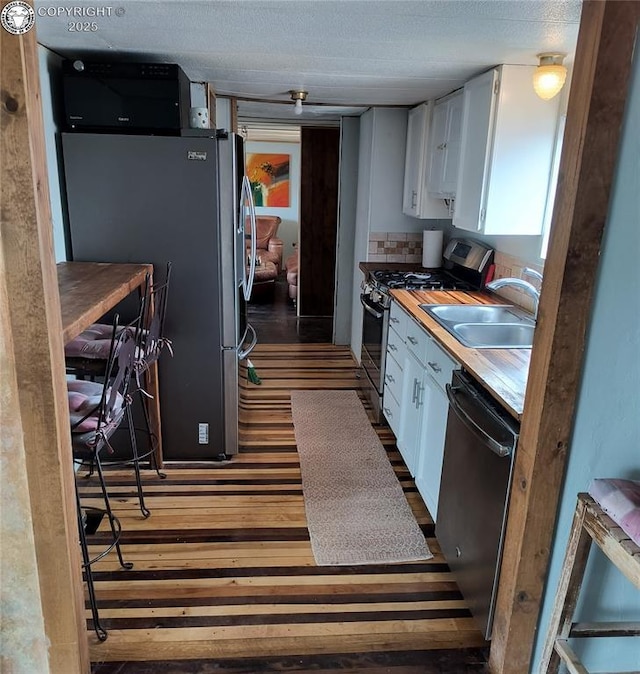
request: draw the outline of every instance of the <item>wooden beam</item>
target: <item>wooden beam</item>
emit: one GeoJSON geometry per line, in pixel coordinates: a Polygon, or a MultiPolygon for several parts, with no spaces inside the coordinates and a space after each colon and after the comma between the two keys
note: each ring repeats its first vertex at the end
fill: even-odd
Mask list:
{"type": "Polygon", "coordinates": [[[216,95],[215,90],[210,83],[205,83],[205,94],[206,98],[209,117],[209,125],[211,129],[216,129],[216,95]]]}
{"type": "Polygon", "coordinates": [[[599,255],[614,175],[640,9],[640,2],[585,0],[579,33],[551,235],[527,390],[520,440],[516,460],[490,657],[490,671],[501,674],[521,674],[528,671],[553,537],[554,525],[569,447],[599,255]]]}
{"type": "Polygon", "coordinates": [[[4,262],[2,285],[6,285],[7,309],[12,337],[22,428],[44,627],[49,643],[49,672],[69,674],[89,671],[89,665],[74,490],[59,297],[53,251],[52,231],[39,78],[39,66],[35,29],[19,37],[0,29],[1,71],[2,89],[0,107],[2,133],[1,174],[2,218],[0,224],[1,254],[4,262]]]}
{"type": "Polygon", "coordinates": [[[230,120],[231,132],[238,133],[238,98],[233,97],[229,99],[230,101],[230,120]]]}

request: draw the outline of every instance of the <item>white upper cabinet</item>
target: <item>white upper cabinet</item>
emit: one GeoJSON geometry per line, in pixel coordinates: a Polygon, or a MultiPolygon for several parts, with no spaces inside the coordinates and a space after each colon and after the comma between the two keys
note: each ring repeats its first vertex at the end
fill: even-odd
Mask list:
{"type": "Polygon", "coordinates": [[[535,66],[502,65],[469,81],[464,88],[460,160],[453,223],[455,227],[475,232],[498,235],[539,235],[542,230],[549,186],[559,109],[559,97],[545,102],[535,94],[532,84],[532,77],[535,66]]]}
{"type": "Polygon", "coordinates": [[[432,196],[439,198],[454,198],[456,193],[460,153],[460,146],[462,126],[463,100],[463,90],[459,91],[435,102],[432,120],[428,155],[430,164],[427,182],[428,193],[432,196]]]}
{"type": "Polygon", "coordinates": [[[444,203],[428,195],[427,190],[428,164],[428,141],[433,103],[428,102],[409,110],[408,118],[403,198],[403,214],[423,219],[448,217],[448,211],[444,203]]]}

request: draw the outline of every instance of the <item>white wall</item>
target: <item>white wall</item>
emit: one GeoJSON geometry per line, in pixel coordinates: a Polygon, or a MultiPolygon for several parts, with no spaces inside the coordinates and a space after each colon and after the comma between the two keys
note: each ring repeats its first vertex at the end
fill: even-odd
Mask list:
{"type": "Polygon", "coordinates": [[[59,131],[54,116],[55,112],[62,112],[61,93],[61,57],[38,44],[39,71],[41,90],[47,167],[53,230],[54,252],[56,262],[67,260],[65,244],[62,202],[62,188],[61,183],[62,169],[58,162],[58,154],[57,149],[60,145],[59,131]]]}
{"type": "MultiPolygon", "coordinates": [[[[640,192],[640,55],[636,49],[634,69],[609,216],[606,227],[582,378],[567,470],[550,564],[550,571],[540,620],[532,673],[537,671],[552,608],[578,492],[586,491],[592,478],[613,477],[640,480],[640,314],[638,310],[640,293],[640,192]]],[[[640,620],[640,592],[595,548],[588,565],[576,619],[582,621],[640,620]]],[[[640,651],[637,638],[571,641],[590,671],[640,671],[640,651]]]]}
{"type": "Polygon", "coordinates": [[[256,207],[256,215],[278,215],[282,220],[278,230],[277,236],[283,240],[283,263],[290,254],[294,252],[293,244],[298,242],[298,237],[300,217],[299,205],[300,189],[300,143],[280,143],[257,141],[246,141],[245,146],[245,153],[279,153],[291,155],[290,166],[290,208],[256,207]]]}

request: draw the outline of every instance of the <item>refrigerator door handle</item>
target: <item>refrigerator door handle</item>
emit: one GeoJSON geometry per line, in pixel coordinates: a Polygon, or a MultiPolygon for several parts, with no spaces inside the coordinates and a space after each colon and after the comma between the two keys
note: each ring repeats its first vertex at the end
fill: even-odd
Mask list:
{"type": "Polygon", "coordinates": [[[249,332],[253,334],[250,345],[246,349],[242,349],[238,348],[237,356],[239,361],[245,359],[253,350],[257,344],[257,335],[254,328],[249,324],[247,324],[247,331],[245,332],[245,336],[249,332]]]}
{"type": "Polygon", "coordinates": [[[257,246],[257,233],[255,207],[250,184],[248,177],[244,176],[243,181],[243,203],[245,198],[248,202],[249,206],[249,213],[251,229],[250,259],[249,264],[249,272],[247,278],[246,271],[243,280],[244,300],[249,301],[252,291],[255,274],[257,246]]]}

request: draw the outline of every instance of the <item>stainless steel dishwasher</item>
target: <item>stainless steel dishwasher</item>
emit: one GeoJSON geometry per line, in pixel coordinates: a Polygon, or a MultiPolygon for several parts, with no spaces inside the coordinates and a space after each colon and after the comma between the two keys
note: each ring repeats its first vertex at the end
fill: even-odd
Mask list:
{"type": "Polygon", "coordinates": [[[507,504],[512,475],[513,461],[519,433],[519,424],[511,417],[463,371],[454,371],[451,384],[446,386],[449,406],[436,531],[436,536],[446,560],[454,573],[461,592],[486,639],[490,639],[507,513],[507,504]]]}

